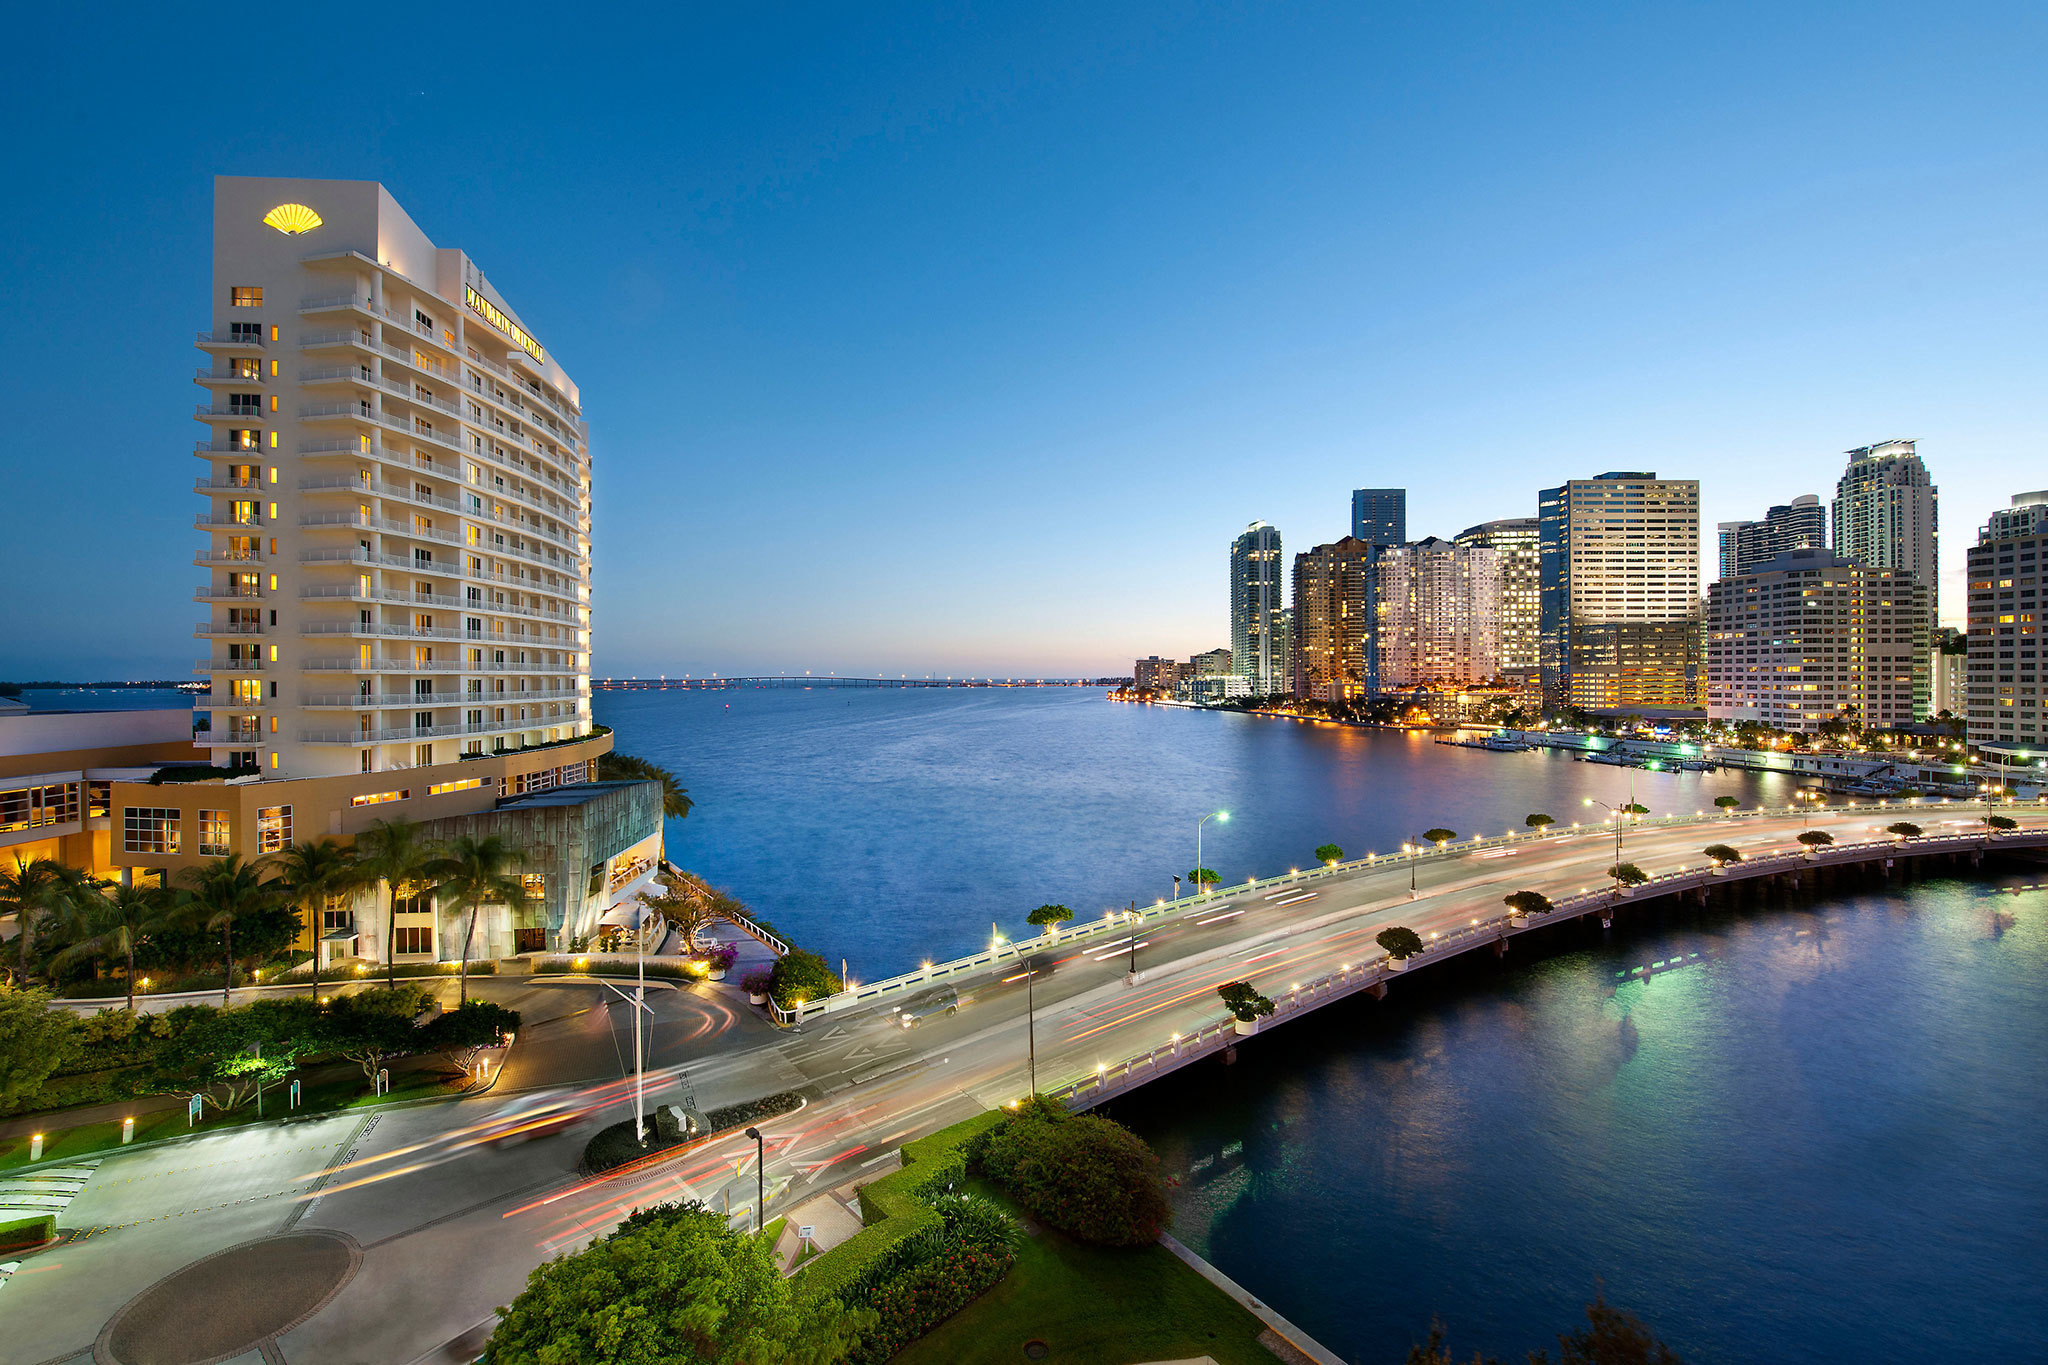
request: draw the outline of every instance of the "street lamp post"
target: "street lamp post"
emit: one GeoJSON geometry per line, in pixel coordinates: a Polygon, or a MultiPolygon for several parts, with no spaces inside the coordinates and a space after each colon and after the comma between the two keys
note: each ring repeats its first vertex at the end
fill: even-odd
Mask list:
{"type": "Polygon", "coordinates": [[[1415,847],[1405,842],[1402,846],[1403,853],[1408,857],[1411,873],[1411,899],[1415,899],[1417,891],[1415,847]]]}
{"type": "Polygon", "coordinates": [[[1197,832],[1197,857],[1194,875],[1197,881],[1197,897],[1201,895],[1207,883],[1201,879],[1201,874],[1205,870],[1201,852],[1202,826],[1210,819],[1216,819],[1221,823],[1227,823],[1230,815],[1226,810],[1203,815],[1198,821],[1197,832]]]}
{"type": "Polygon", "coordinates": [[[1615,893],[1618,899],[1619,881],[1618,870],[1622,862],[1623,848],[1623,823],[1625,818],[1634,814],[1636,804],[1633,791],[1633,778],[1631,773],[1629,796],[1627,805],[1616,807],[1589,797],[1582,798],[1583,805],[1598,806],[1609,811],[1614,824],[1615,835],[1614,870],[1611,874],[1615,893]]]}
{"type": "Polygon", "coordinates": [[[1035,968],[1027,961],[1026,966],[1027,994],[1027,1030],[1028,1072],[1030,1092],[1034,1097],[1036,1093],[1035,1074],[1035,968]]]}
{"type": "Polygon", "coordinates": [[[745,1131],[746,1136],[755,1140],[757,1144],[757,1199],[754,1218],[755,1231],[759,1232],[765,1225],[765,1138],[757,1127],[750,1126],[745,1131]]]}

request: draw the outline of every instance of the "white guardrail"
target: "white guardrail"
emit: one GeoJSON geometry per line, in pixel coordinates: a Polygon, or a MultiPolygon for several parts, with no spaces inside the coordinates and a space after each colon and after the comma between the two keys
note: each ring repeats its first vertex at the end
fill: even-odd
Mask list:
{"type": "MultiPolygon", "coordinates": [[[[1511,913],[1486,918],[1446,934],[1430,934],[1422,951],[1396,967],[1387,954],[1299,984],[1274,1001],[1274,1013],[1259,1020],[1257,1032],[1293,1016],[1374,987],[1386,980],[1559,920],[1600,911],[1610,912],[1619,900],[1665,895],[1711,884],[1781,874],[1792,869],[1868,861],[1879,848],[1917,855],[1986,849],[1995,840],[2026,839],[2029,847],[2048,843],[2048,828],[1995,834],[1981,833],[1894,838],[1762,856],[1727,866],[1663,874],[1617,895],[1612,889],[1584,893],[1555,903],[1552,912],[1534,917],[1511,913]]],[[[1041,1092],[1074,1108],[1088,1108],[1234,1044],[1241,1035],[1228,1015],[1188,1035],[1176,1034],[1165,1044],[1116,1062],[1099,1064],[1095,1071],[1041,1092]]]]}
{"type": "MultiPolygon", "coordinates": [[[[1590,835],[1613,837],[1611,822],[1544,831],[1519,831],[1500,836],[1481,836],[1410,853],[1390,853],[1249,881],[1199,896],[1159,902],[1135,911],[1108,911],[1103,917],[1062,929],[1055,927],[1033,938],[997,941],[990,950],[850,988],[788,1010],[771,1001],[768,1007],[778,1022],[786,1025],[871,1004],[883,998],[951,982],[1010,961],[1158,919],[1198,905],[1213,908],[1235,897],[1363,871],[1445,858],[1482,850],[1590,835]]],[[[1983,803],[1956,798],[1910,798],[1805,811],[1795,808],[1758,808],[1715,814],[1674,815],[1631,819],[1631,831],[1692,825],[1719,826],[1738,821],[1799,815],[1887,814],[1905,820],[1914,812],[1966,810],[1983,803]]],[[[2000,809],[2048,810],[2048,799],[2000,802],[2000,809]]],[[[1695,873],[1666,873],[1645,884],[1654,887],[1695,873]]],[[[1805,853],[1780,855],[1805,862],[1805,853]]],[[[1917,850],[1930,838],[1912,841],[1917,850]]],[[[755,932],[765,942],[774,936],[755,932]]],[[[1981,842],[1983,835],[1963,836],[1981,842]]]]}

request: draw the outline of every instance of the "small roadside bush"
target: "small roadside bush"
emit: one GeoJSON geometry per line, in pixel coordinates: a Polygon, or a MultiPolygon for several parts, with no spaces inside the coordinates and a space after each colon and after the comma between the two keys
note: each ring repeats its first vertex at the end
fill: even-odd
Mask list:
{"type": "Polygon", "coordinates": [[[1415,931],[1405,926],[1392,926],[1378,932],[1374,941],[1395,960],[1404,960],[1424,951],[1424,942],[1415,931]]]}
{"type": "Polygon", "coordinates": [[[1834,843],[1833,836],[1825,831],[1810,830],[1803,832],[1797,836],[1797,841],[1811,848],[1817,848],[1829,846],[1834,843]]]}
{"type": "Polygon", "coordinates": [[[1986,818],[1985,822],[1991,829],[2001,831],[2011,831],[2018,828],[2017,821],[2010,817],[1999,815],[1991,815],[1986,818]]]}
{"type": "Polygon", "coordinates": [[[1623,862],[1614,865],[1608,869],[1608,875],[1617,883],[1626,887],[1633,887],[1647,883],[1650,879],[1648,874],[1637,865],[1630,862],[1623,862]]]}
{"type": "Polygon", "coordinates": [[[1071,1114],[1057,1104],[1034,1096],[1005,1122],[977,1141],[974,1154],[984,1171],[1042,1221],[1083,1241],[1108,1246],[1140,1246],[1154,1242],[1172,1218],[1154,1154],[1144,1141],[1120,1125],[1096,1114],[1071,1114]]]}
{"type": "Polygon", "coordinates": [[[770,995],[776,1004],[785,1010],[795,1008],[798,1003],[817,1000],[836,993],[842,989],[841,979],[831,971],[821,956],[803,949],[793,949],[776,959],[770,974],[770,995]]]}
{"type": "Polygon", "coordinates": [[[1516,914],[1527,916],[1537,916],[1551,913],[1555,908],[1552,902],[1541,893],[1531,890],[1520,890],[1503,897],[1505,905],[1516,914]]]}
{"type": "Polygon", "coordinates": [[[1715,843],[1702,848],[1702,853],[1712,861],[1725,865],[1740,863],[1744,859],[1741,851],[1733,846],[1722,843],[1715,843]]]}
{"type": "Polygon", "coordinates": [[[1887,832],[1903,838],[1920,837],[1923,833],[1922,827],[1912,822],[1900,821],[1887,826],[1887,832]]]}
{"type": "Polygon", "coordinates": [[[1250,1023],[1262,1016],[1269,1016],[1275,1012],[1274,1002],[1257,991],[1248,981],[1234,981],[1217,986],[1217,993],[1233,1016],[1241,1022],[1250,1023]]]}
{"type": "Polygon", "coordinates": [[[876,1287],[864,1300],[864,1306],[876,1312],[878,1320],[847,1358],[850,1365],[881,1365],[1000,1281],[1012,1266],[1016,1254],[1006,1246],[996,1249],[958,1244],[941,1252],[937,1256],[876,1287]]]}

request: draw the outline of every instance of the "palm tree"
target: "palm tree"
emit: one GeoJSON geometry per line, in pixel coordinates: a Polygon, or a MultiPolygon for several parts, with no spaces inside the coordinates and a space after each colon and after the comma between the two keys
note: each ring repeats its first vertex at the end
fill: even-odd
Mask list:
{"type": "Polygon", "coordinates": [[[18,980],[25,984],[28,978],[34,934],[39,923],[59,913],[79,888],[86,885],[84,874],[55,860],[41,856],[30,858],[15,855],[12,870],[0,869],[0,914],[11,913],[16,917],[19,959],[18,980]]]}
{"type": "Polygon", "coordinates": [[[100,960],[117,954],[125,957],[127,981],[127,1010],[134,1010],[135,958],[137,947],[151,932],[166,925],[172,910],[163,887],[98,883],[77,897],[65,909],[66,926],[78,934],[72,943],[52,958],[52,969],[61,969],[81,960],[100,960]]]}
{"type": "Polygon", "coordinates": [[[417,825],[405,820],[380,820],[356,839],[356,856],[366,876],[384,882],[387,893],[387,921],[384,949],[387,961],[387,985],[395,987],[395,928],[396,902],[403,896],[417,894],[428,887],[437,851],[420,838],[417,825]]]}
{"type": "Polygon", "coordinates": [[[435,881],[437,895],[446,896],[451,906],[468,910],[459,971],[459,1003],[466,1003],[466,973],[478,910],[484,904],[518,906],[528,898],[520,871],[525,861],[524,854],[496,835],[477,836],[461,835],[444,846],[428,873],[435,881]]]}
{"type": "Polygon", "coordinates": [[[284,900],[277,885],[263,881],[258,865],[245,863],[239,854],[229,854],[183,870],[179,878],[184,890],[181,907],[185,917],[199,927],[223,933],[224,976],[223,1009],[231,1002],[233,964],[232,935],[234,925],[277,907],[284,900]]]}
{"type": "Polygon", "coordinates": [[[352,851],[331,838],[292,844],[268,859],[278,875],[280,891],[305,914],[307,923],[313,927],[313,946],[311,993],[317,998],[319,983],[319,956],[323,913],[329,897],[353,892],[370,880],[352,851]]]}
{"type": "Polygon", "coordinates": [[[661,784],[664,817],[685,819],[690,813],[694,804],[671,771],[637,757],[612,752],[601,755],[598,761],[598,781],[652,781],[661,784]]]}

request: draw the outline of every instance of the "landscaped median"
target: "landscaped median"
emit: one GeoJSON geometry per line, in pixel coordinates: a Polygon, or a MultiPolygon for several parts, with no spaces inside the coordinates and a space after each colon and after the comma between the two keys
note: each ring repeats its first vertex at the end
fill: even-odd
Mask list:
{"type": "Polygon", "coordinates": [[[600,1174],[690,1143],[697,1143],[741,1127],[785,1115],[803,1107],[804,1097],[797,1091],[786,1091],[743,1103],[718,1107],[705,1112],[700,1130],[685,1132],[663,1114],[647,1116],[645,1141],[635,1136],[636,1120],[629,1119],[606,1127],[593,1136],[586,1146],[583,1163],[589,1173],[600,1174]]]}

